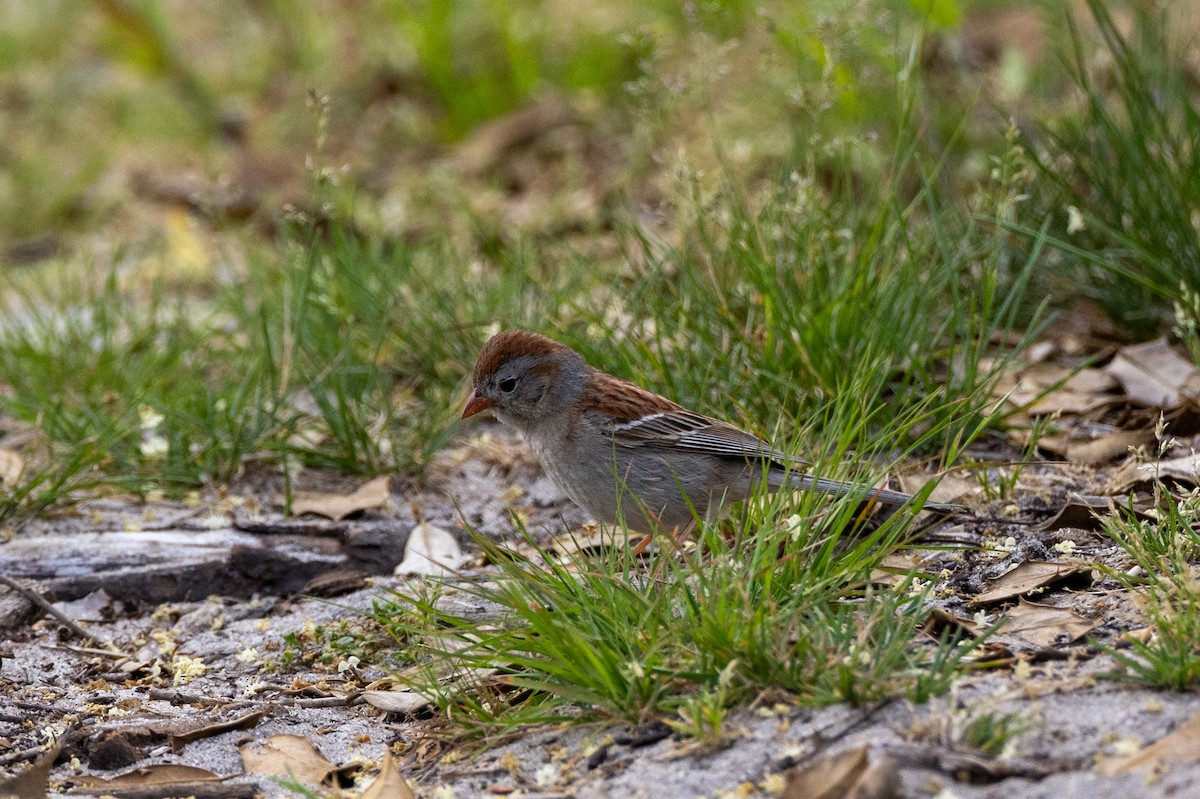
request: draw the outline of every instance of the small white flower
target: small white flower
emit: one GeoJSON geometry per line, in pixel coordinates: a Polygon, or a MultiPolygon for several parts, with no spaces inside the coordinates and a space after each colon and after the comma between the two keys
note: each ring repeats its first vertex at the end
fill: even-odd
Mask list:
{"type": "Polygon", "coordinates": [[[1077,549],[1077,547],[1074,541],[1067,539],[1055,544],[1053,548],[1061,554],[1069,556],[1075,553],[1077,549]]]}
{"type": "Polygon", "coordinates": [[[144,436],[139,444],[139,448],[144,458],[151,460],[157,460],[165,457],[169,449],[169,444],[166,438],[160,435],[153,434],[144,436]]]}
{"type": "Polygon", "coordinates": [[[254,647],[248,646],[236,654],[236,658],[244,664],[251,665],[258,662],[260,656],[257,650],[254,647]]]}
{"type": "Polygon", "coordinates": [[[1068,205],[1066,210],[1068,217],[1067,234],[1073,234],[1085,230],[1086,226],[1084,218],[1080,210],[1076,207],[1072,205],[1068,205]]]}
{"type": "Polygon", "coordinates": [[[156,429],[161,425],[165,418],[164,416],[151,406],[142,406],[139,410],[140,425],[142,430],[147,431],[152,431],[156,429]]]}
{"type": "Polygon", "coordinates": [[[554,786],[558,780],[560,771],[559,765],[553,763],[547,763],[537,770],[534,775],[534,781],[540,787],[544,788],[554,786]]]}
{"type": "Polygon", "coordinates": [[[172,662],[173,678],[173,686],[185,685],[193,679],[205,675],[208,666],[200,659],[181,655],[173,658],[172,662]]]}
{"type": "Polygon", "coordinates": [[[1005,538],[1003,542],[994,542],[991,547],[1000,552],[1011,554],[1017,549],[1017,539],[1011,535],[1005,538]]]}

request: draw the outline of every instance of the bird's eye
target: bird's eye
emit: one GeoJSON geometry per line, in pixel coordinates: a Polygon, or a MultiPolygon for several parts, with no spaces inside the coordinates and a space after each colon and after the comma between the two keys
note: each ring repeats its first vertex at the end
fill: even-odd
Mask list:
{"type": "Polygon", "coordinates": [[[505,393],[511,393],[515,390],[518,381],[514,378],[506,378],[501,380],[498,385],[500,390],[505,393]]]}

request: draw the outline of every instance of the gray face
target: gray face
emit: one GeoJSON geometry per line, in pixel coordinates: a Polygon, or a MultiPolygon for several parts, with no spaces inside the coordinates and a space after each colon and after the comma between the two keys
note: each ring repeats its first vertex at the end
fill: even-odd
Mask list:
{"type": "Polygon", "coordinates": [[[477,394],[492,401],[497,417],[502,421],[522,429],[546,411],[540,407],[545,397],[551,381],[551,375],[558,370],[556,365],[548,362],[543,358],[524,356],[505,363],[481,385],[476,388],[477,394]]]}

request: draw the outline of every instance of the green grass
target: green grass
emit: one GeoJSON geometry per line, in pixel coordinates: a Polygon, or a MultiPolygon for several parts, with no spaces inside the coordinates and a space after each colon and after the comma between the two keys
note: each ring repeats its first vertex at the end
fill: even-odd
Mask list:
{"type": "Polygon", "coordinates": [[[1068,113],[1041,125],[1041,135],[1028,141],[1042,177],[1034,210],[1053,219],[1060,252],[1056,270],[1067,287],[1097,300],[1114,318],[1142,336],[1169,326],[1172,300],[1178,296],[1181,284],[1194,293],[1200,289],[1200,235],[1194,210],[1200,206],[1200,185],[1191,177],[1200,171],[1200,113],[1196,110],[1194,80],[1185,49],[1171,36],[1171,23],[1180,10],[1162,6],[1130,4],[1131,30],[1124,33],[1103,1],[1088,0],[1090,15],[1102,42],[1100,59],[1074,17],[1069,17],[1069,51],[1063,59],[1082,99],[1082,109],[1071,107],[1068,113]]]}
{"type": "MultiPolygon", "coordinates": [[[[997,420],[989,389],[1020,345],[989,361],[991,336],[1014,329],[1033,260],[1018,261],[999,225],[982,225],[924,191],[905,205],[887,190],[872,202],[847,186],[818,194],[799,172],[755,207],[732,185],[725,199],[691,209],[696,224],[686,245],[663,249],[643,240],[642,269],[627,280],[599,315],[576,300],[566,329],[550,329],[582,349],[592,362],[719,415],[729,416],[816,460],[816,473],[869,482],[893,461],[924,451],[947,463],[997,420]]],[[[488,627],[439,609],[436,598],[410,592],[377,609],[374,617],[411,646],[406,655],[424,667],[414,686],[437,699],[448,715],[484,733],[532,722],[617,719],[636,724],[664,718],[680,731],[708,742],[719,740],[725,710],[765,690],[778,690],[804,704],[865,703],[903,694],[920,700],[947,688],[968,647],[914,645],[926,606],[922,593],[867,588],[867,576],[909,534],[911,519],[902,512],[871,532],[859,526],[852,503],[808,494],[747,503],[728,523],[702,529],[697,545],[682,555],[669,551],[645,569],[619,544],[595,559],[582,556],[527,562],[477,538],[495,567],[492,582],[459,588],[504,609],[488,627]],[[447,678],[499,668],[504,680],[464,690],[446,689],[447,678]]],[[[1018,186],[1003,182],[990,199],[999,215],[1018,186]]],[[[903,152],[895,159],[895,179],[920,162],[903,152]]]]}
{"type": "Polygon", "coordinates": [[[402,593],[376,607],[373,618],[409,644],[405,653],[421,666],[410,680],[414,688],[436,698],[442,710],[468,730],[483,735],[531,722],[619,720],[637,725],[664,718],[682,733],[711,743],[720,739],[725,710],[771,689],[809,706],[845,701],[859,705],[901,694],[919,701],[945,689],[970,646],[915,647],[912,641],[925,616],[923,595],[907,586],[896,592],[866,587],[869,573],[902,536],[909,520],[903,513],[875,530],[852,533],[853,503],[842,502],[827,515],[816,514],[817,503],[812,496],[774,499],[764,507],[740,513],[727,527],[706,530],[685,554],[668,550],[643,565],[620,543],[595,556],[579,554],[530,562],[478,537],[494,568],[490,581],[456,588],[502,608],[499,619],[485,625],[440,609],[436,594],[402,593]],[[472,687],[469,675],[497,668],[503,679],[472,687]],[[790,513],[792,525],[779,523],[790,513]]]}
{"type": "Polygon", "coordinates": [[[1103,528],[1125,552],[1137,570],[1110,570],[1110,575],[1134,596],[1151,634],[1147,640],[1130,638],[1127,649],[1103,646],[1121,667],[1110,676],[1183,692],[1200,686],[1200,587],[1195,578],[1195,564],[1200,557],[1200,498],[1194,493],[1178,499],[1161,492],[1158,497],[1159,517],[1152,521],[1141,518],[1128,507],[1102,519],[1103,528]]]}
{"type": "MultiPolygon", "coordinates": [[[[895,155],[889,191],[867,202],[849,182],[821,192],[810,175],[794,170],[769,195],[753,202],[730,175],[729,192],[711,201],[696,194],[681,215],[695,222],[680,247],[659,248],[638,229],[625,229],[640,268],[531,241],[473,255],[439,238],[414,244],[376,239],[298,218],[281,249],[253,251],[235,277],[196,296],[113,272],[103,281],[63,270],[8,281],[21,309],[0,333],[0,379],[9,387],[0,405],[12,417],[37,426],[63,458],[90,441],[113,439],[99,467],[121,487],[181,489],[231,481],[248,465],[279,467],[292,457],[312,466],[368,474],[422,466],[449,439],[456,417],[456,399],[478,348],[495,325],[531,325],[578,346],[592,362],[817,457],[878,450],[886,461],[914,447],[948,464],[963,445],[996,421],[988,402],[990,388],[1021,344],[994,358],[989,342],[1024,321],[1022,295],[1038,253],[1019,262],[998,230],[943,206],[932,187],[903,202],[896,187],[919,171],[915,154],[905,149],[895,155]]],[[[1019,186],[999,183],[992,201],[998,210],[1019,186]]],[[[318,200],[337,190],[322,179],[316,187],[318,200]]]]}
{"type": "Polygon", "coordinates": [[[171,296],[160,287],[146,294],[124,286],[115,271],[97,287],[88,279],[56,274],[22,283],[22,310],[0,333],[0,379],[9,387],[0,405],[12,417],[36,425],[63,458],[97,440],[111,441],[100,464],[108,478],[126,487],[171,489],[231,481],[248,464],[278,465],[293,456],[310,465],[368,474],[420,466],[445,443],[457,416],[455,397],[492,313],[529,320],[551,308],[551,287],[568,287],[579,277],[552,277],[541,287],[537,267],[519,257],[479,270],[443,267],[456,254],[438,244],[419,247],[375,244],[335,231],[331,237],[252,257],[242,282],[218,287],[209,297],[171,296]]]}
{"type": "MultiPolygon", "coordinates": [[[[1039,253],[1021,256],[997,224],[1023,187],[1008,159],[968,214],[941,195],[939,166],[920,153],[916,82],[900,82],[892,149],[873,163],[881,183],[869,192],[850,174],[828,181],[816,158],[787,165],[766,191],[751,188],[725,160],[717,187],[694,171],[677,182],[671,228],[684,234],[671,246],[630,220],[614,231],[625,251],[604,257],[510,234],[477,249],[434,236],[412,244],[298,216],[278,249],[253,251],[233,279],[195,297],[132,289],[117,272],[102,284],[28,281],[25,317],[0,335],[0,377],[10,388],[0,408],[38,427],[61,453],[112,429],[120,433],[100,468],[105,479],[145,490],[233,482],[247,466],[284,470],[293,459],[351,474],[417,468],[450,439],[458,409],[456,399],[478,348],[496,326],[530,326],[569,341],[594,363],[701,409],[737,422],[816,462],[821,475],[873,482],[899,460],[918,455],[949,466],[970,441],[999,422],[989,390],[1036,330],[1017,331],[1029,318],[1024,293],[1039,253]],[[992,341],[1015,334],[1017,344],[998,351],[992,341]]],[[[599,558],[527,565],[480,540],[498,566],[497,581],[471,590],[507,609],[507,618],[489,629],[439,611],[423,596],[404,597],[421,615],[381,607],[377,617],[426,669],[423,688],[432,693],[448,669],[501,668],[503,690],[436,692],[445,709],[488,730],[537,721],[587,717],[643,722],[663,718],[709,744],[721,740],[725,711],[768,689],[805,704],[864,703],[901,695],[920,700],[947,688],[970,645],[913,642],[926,614],[922,591],[871,587],[868,575],[911,533],[912,519],[902,512],[873,530],[860,525],[851,502],[802,493],[744,505],[727,523],[702,529],[695,549],[659,557],[648,576],[621,546],[599,558]]],[[[807,134],[829,160],[852,160],[869,148],[868,137],[825,140],[817,118],[807,134]]],[[[313,207],[344,208],[347,195],[317,163],[313,207]]],[[[317,161],[329,118],[322,104],[317,161]]]]}
{"type": "MultiPolygon", "coordinates": [[[[1019,146],[1010,126],[977,130],[980,114],[925,90],[924,44],[958,25],[966,3],[846,4],[615,4],[612,17],[570,16],[557,4],[428,1],[363,5],[362,17],[266,2],[220,17],[188,8],[167,16],[159,2],[58,9],[49,23],[22,13],[0,32],[12,98],[40,97],[0,147],[0,227],[10,239],[90,226],[124,211],[106,176],[129,150],[160,150],[223,175],[243,164],[309,179],[310,193],[265,242],[243,231],[209,260],[213,274],[192,284],[146,280],[141,240],[97,267],[78,256],[28,272],[0,270],[0,289],[11,307],[0,330],[0,412],[40,433],[26,474],[0,498],[5,523],[93,493],[233,485],[251,468],[291,475],[295,464],[356,475],[419,470],[453,438],[466,378],[479,347],[498,326],[528,326],[574,345],[595,365],[749,429],[814,462],[820,475],[873,483],[906,458],[950,468],[970,443],[1004,423],[992,396],[997,380],[1039,332],[1043,306],[1089,291],[1128,325],[1160,326],[1173,310],[1179,335],[1198,353],[1194,193],[1196,114],[1159,20],[1138,11],[1145,38],[1121,36],[1098,0],[1089,5],[1114,65],[1103,84],[1090,71],[1090,46],[1074,27],[1073,74],[1084,96],[1083,113],[1045,125],[1049,150],[1019,146]],[[449,146],[542,93],[566,94],[577,117],[480,177],[456,174],[449,146]],[[575,228],[556,219],[557,203],[580,191],[591,204],[575,228]],[[45,154],[42,142],[82,131],[94,150],[45,154]],[[246,104],[245,141],[223,141],[224,113],[246,104]],[[958,156],[965,148],[989,176],[970,184],[958,156]],[[316,137],[297,83],[319,98],[316,137]],[[1080,209],[1085,230],[1066,233],[1065,206],[1080,209]],[[81,61],[72,44],[97,42],[81,61]],[[554,188],[529,190],[549,174],[554,188]]],[[[723,740],[728,710],[766,693],[807,705],[927,697],[948,688],[972,645],[923,639],[925,588],[871,586],[868,575],[913,534],[906,511],[873,530],[859,523],[852,502],[808,494],[751,501],[697,535],[694,547],[638,562],[620,545],[593,556],[523,559],[482,538],[492,580],[458,587],[505,609],[489,626],[453,615],[416,590],[375,612],[445,712],[484,733],[547,720],[663,720],[706,745],[723,740]],[[460,691],[445,679],[495,668],[501,676],[460,691]]],[[[1148,576],[1125,584],[1143,596],[1155,639],[1113,654],[1136,679],[1185,689],[1197,680],[1194,509],[1189,499],[1152,524],[1118,516],[1109,531],[1148,576]]],[[[975,715],[962,740],[992,755],[1019,733],[1019,719],[975,715]]],[[[360,652],[355,634],[328,631],[331,652],[360,652]]],[[[297,638],[281,657],[303,661],[308,651],[297,638]]]]}

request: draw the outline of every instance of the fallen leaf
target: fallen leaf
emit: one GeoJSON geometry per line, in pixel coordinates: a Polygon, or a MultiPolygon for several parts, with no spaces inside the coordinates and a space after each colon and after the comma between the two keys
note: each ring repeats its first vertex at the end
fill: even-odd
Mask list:
{"type": "Polygon", "coordinates": [[[1095,628],[1099,622],[1080,617],[1069,609],[1049,606],[1028,602],[1022,598],[1017,606],[1009,610],[1004,616],[1005,622],[1000,631],[1001,636],[1014,637],[1039,649],[1069,645],[1095,628]]]}
{"type": "Polygon", "coordinates": [[[1191,763],[1200,761],[1200,713],[1193,716],[1168,735],[1153,744],[1134,754],[1105,761],[1100,767],[1101,773],[1108,775],[1125,774],[1143,771],[1156,771],[1170,763],[1191,763]]]}
{"type": "Polygon", "coordinates": [[[1084,575],[1090,575],[1090,567],[1080,565],[1037,561],[1025,561],[992,581],[988,589],[969,600],[971,605],[982,605],[1003,602],[1057,583],[1084,575]]]}
{"type": "Polygon", "coordinates": [[[293,779],[305,785],[319,785],[336,769],[307,738],[296,735],[280,734],[261,741],[252,741],[239,748],[246,773],[293,779]]]}
{"type": "Polygon", "coordinates": [[[862,747],[817,759],[803,768],[795,767],[787,771],[785,785],[780,799],[890,799],[896,795],[896,788],[899,782],[895,762],[886,758],[873,764],[869,762],[868,748],[862,747]]]}
{"type": "Polygon", "coordinates": [[[110,778],[103,778],[87,775],[83,775],[78,778],[81,783],[90,786],[112,789],[128,787],[140,787],[216,781],[221,780],[220,776],[206,769],[182,764],[157,764],[139,767],[110,778]]]}
{"type": "Polygon", "coordinates": [[[1131,460],[1118,469],[1110,478],[1106,488],[1112,495],[1125,495],[1132,488],[1143,483],[1152,482],[1159,482],[1166,479],[1200,485],[1200,453],[1187,456],[1147,462],[1135,462],[1131,460]]]}
{"type": "Polygon", "coordinates": [[[1076,442],[1068,442],[1065,453],[1068,460],[1073,462],[1094,465],[1105,463],[1119,456],[1127,454],[1130,448],[1142,446],[1154,440],[1154,432],[1147,430],[1118,430],[1088,441],[1076,442]]]}
{"type": "Polygon", "coordinates": [[[1083,369],[1073,373],[1071,368],[1055,364],[1038,364],[1021,372],[997,388],[1013,406],[1024,409],[1029,415],[1071,414],[1080,415],[1087,414],[1121,399],[1110,392],[1119,385],[1114,376],[1098,369],[1083,369]]]}
{"type": "Polygon", "coordinates": [[[875,762],[870,763],[865,771],[847,795],[845,799],[895,799],[900,781],[899,770],[894,760],[887,756],[875,762]]]}
{"type": "Polygon", "coordinates": [[[966,477],[955,474],[948,474],[939,476],[927,473],[911,473],[899,475],[901,489],[907,494],[918,494],[930,480],[937,479],[937,484],[930,493],[928,500],[936,502],[954,503],[975,495],[981,492],[979,481],[972,477],[966,477]]]}
{"type": "Polygon", "coordinates": [[[432,705],[432,700],[423,694],[413,691],[398,691],[366,690],[361,693],[364,700],[372,706],[385,712],[408,716],[413,715],[432,705]]]}
{"type": "Polygon", "coordinates": [[[1122,348],[1105,369],[1119,381],[1130,399],[1142,405],[1170,410],[1180,407],[1187,400],[1196,403],[1200,398],[1200,370],[1187,359],[1180,355],[1170,346],[1164,337],[1156,340],[1122,348]]]}
{"type": "Polygon", "coordinates": [[[101,622],[111,619],[112,613],[112,599],[104,589],[100,588],[78,599],[67,602],[59,602],[53,603],[55,608],[63,613],[74,621],[101,622]]]}
{"type": "Polygon", "coordinates": [[[336,494],[320,492],[298,492],[293,501],[291,513],[295,516],[310,513],[338,521],[356,512],[385,506],[389,500],[389,477],[385,475],[372,480],[351,494],[336,494]]]}
{"type": "Polygon", "coordinates": [[[13,485],[18,482],[24,468],[24,459],[20,454],[11,449],[0,447],[0,484],[13,485]]]}
{"type": "Polygon", "coordinates": [[[206,725],[182,732],[170,735],[169,740],[173,751],[177,752],[183,749],[188,743],[205,738],[214,736],[232,730],[247,729],[256,725],[266,713],[266,709],[259,709],[230,720],[206,725]]]}
{"type": "Polygon", "coordinates": [[[1041,416],[1053,414],[1063,414],[1086,415],[1121,399],[1111,394],[1087,393],[1069,390],[1065,386],[1049,392],[1035,401],[1026,410],[1030,415],[1041,416]]]}
{"type": "Polygon", "coordinates": [[[413,799],[413,793],[408,784],[400,773],[388,750],[385,754],[378,777],[362,792],[360,799],[413,799]]]}
{"type": "Polygon", "coordinates": [[[467,174],[479,174],[494,167],[503,154],[514,147],[533,141],[554,129],[570,123],[575,117],[574,111],[564,98],[551,94],[547,94],[507,114],[478,127],[467,140],[459,146],[453,160],[458,169],[467,174]]]}
{"type": "Polygon", "coordinates": [[[1113,510],[1113,501],[1108,497],[1075,496],[1059,510],[1056,515],[1034,527],[1036,531],[1047,532],[1070,528],[1097,531],[1102,528],[1100,518],[1113,510]]]}
{"type": "Polygon", "coordinates": [[[396,575],[412,575],[447,576],[453,574],[467,559],[454,536],[447,531],[428,523],[422,522],[412,530],[406,543],[404,558],[394,571],[396,575]]]}
{"type": "Polygon", "coordinates": [[[1110,373],[1098,368],[1084,368],[1075,373],[1063,384],[1063,388],[1070,391],[1083,394],[1100,394],[1113,391],[1118,387],[1118,381],[1110,373]]]}
{"type": "Polygon", "coordinates": [[[979,624],[973,619],[958,615],[939,607],[933,607],[922,627],[922,631],[931,636],[939,636],[948,631],[959,632],[972,638],[978,637],[987,627],[979,624]]]}
{"type": "Polygon", "coordinates": [[[895,587],[913,579],[930,580],[937,576],[923,571],[921,558],[911,553],[899,552],[887,555],[872,572],[870,576],[870,583],[895,587]]]}
{"type": "Polygon", "coordinates": [[[14,776],[0,779],[0,797],[19,799],[43,799],[48,796],[48,783],[50,773],[59,754],[59,745],[56,744],[37,758],[29,767],[14,776]]]}

